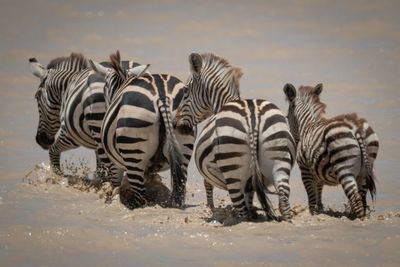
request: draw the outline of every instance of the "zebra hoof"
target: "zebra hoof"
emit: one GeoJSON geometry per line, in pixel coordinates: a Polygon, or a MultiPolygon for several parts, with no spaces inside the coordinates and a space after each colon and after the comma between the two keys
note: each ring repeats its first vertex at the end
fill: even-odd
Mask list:
{"type": "Polygon", "coordinates": [[[145,185],[146,191],[145,198],[147,201],[149,205],[154,205],[158,204],[162,207],[167,207],[169,202],[170,194],[170,190],[160,181],[151,180],[150,182],[146,182],[145,185]]]}
{"type": "Polygon", "coordinates": [[[127,207],[127,208],[132,210],[138,208],[142,207],[146,205],[146,201],[140,193],[135,191],[130,188],[128,184],[127,184],[120,186],[120,199],[121,203],[127,207]]]}
{"type": "Polygon", "coordinates": [[[184,204],[184,202],[182,198],[171,196],[168,202],[170,207],[175,208],[183,208],[184,204]]]}

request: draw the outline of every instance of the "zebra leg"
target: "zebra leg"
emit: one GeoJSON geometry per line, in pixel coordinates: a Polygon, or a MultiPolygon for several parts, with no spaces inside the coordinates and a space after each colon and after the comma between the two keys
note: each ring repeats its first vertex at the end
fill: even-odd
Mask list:
{"type": "Polygon", "coordinates": [[[239,179],[229,178],[225,180],[227,181],[227,187],[229,194],[230,197],[234,207],[237,211],[238,212],[238,216],[242,218],[247,218],[249,214],[248,208],[245,201],[245,197],[241,189],[241,180],[239,179]]]}
{"type": "Polygon", "coordinates": [[[340,184],[341,184],[345,193],[345,194],[349,200],[352,211],[359,218],[365,216],[365,212],[363,207],[362,198],[358,192],[356,180],[353,174],[349,173],[343,173],[338,175],[340,184]]]}
{"type": "Polygon", "coordinates": [[[316,186],[313,175],[312,175],[308,169],[309,168],[300,167],[302,180],[303,183],[307,193],[308,199],[309,210],[312,215],[316,214],[317,208],[317,203],[316,186]]]}
{"type": "Polygon", "coordinates": [[[368,189],[367,190],[366,183],[366,179],[364,175],[362,174],[360,174],[358,178],[357,176],[357,182],[358,192],[362,200],[363,208],[364,208],[364,212],[366,213],[368,208],[366,197],[368,189]]]}
{"type": "Polygon", "coordinates": [[[102,177],[102,181],[108,181],[112,183],[113,188],[119,187],[121,184],[123,176],[123,170],[117,167],[107,156],[101,143],[97,143],[96,155],[98,160],[97,163],[97,171],[100,170],[102,175],[106,177],[102,177]]]}
{"type": "Polygon", "coordinates": [[[207,205],[212,211],[215,207],[214,208],[213,196],[213,185],[209,183],[205,178],[204,180],[204,185],[206,193],[207,201],[207,205]]]}
{"type": "Polygon", "coordinates": [[[289,177],[284,177],[280,179],[279,179],[276,184],[277,184],[276,189],[277,187],[279,202],[279,209],[282,216],[285,221],[287,221],[291,222],[292,217],[291,213],[291,209],[289,201],[290,190],[289,181],[289,177]]]}
{"type": "Polygon", "coordinates": [[[49,152],[50,162],[51,167],[54,173],[58,175],[63,175],[63,173],[60,167],[60,158],[61,152],[62,152],[79,147],[79,146],[70,139],[65,132],[61,126],[58,136],[57,137],[57,138],[53,144],[50,148],[49,152]]]}
{"type": "Polygon", "coordinates": [[[97,149],[95,150],[96,162],[96,178],[102,180],[105,178],[106,174],[106,170],[104,165],[102,161],[99,157],[99,153],[97,149]]]}
{"type": "Polygon", "coordinates": [[[109,179],[113,187],[114,188],[118,187],[121,185],[123,177],[124,172],[122,169],[118,168],[112,163],[106,168],[109,170],[109,174],[108,172],[110,178],[109,179]]]}
{"type": "Polygon", "coordinates": [[[246,192],[246,194],[245,194],[247,206],[250,208],[251,207],[253,207],[253,203],[254,195],[255,191],[249,191],[251,192],[246,192]]]}
{"type": "Polygon", "coordinates": [[[144,197],[145,193],[144,178],[144,171],[138,167],[133,167],[127,166],[126,176],[127,176],[126,182],[123,182],[120,187],[120,199],[121,203],[125,205],[127,208],[132,209],[138,208],[143,206],[147,203],[144,197]]]}
{"type": "Polygon", "coordinates": [[[322,182],[318,182],[320,183],[317,183],[317,210],[321,212],[325,209],[324,208],[322,202],[322,193],[324,184],[322,182]]]}

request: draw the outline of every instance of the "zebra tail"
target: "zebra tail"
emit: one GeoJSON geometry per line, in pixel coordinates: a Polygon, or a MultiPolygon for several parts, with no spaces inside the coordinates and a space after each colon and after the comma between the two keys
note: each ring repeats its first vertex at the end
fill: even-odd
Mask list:
{"type": "Polygon", "coordinates": [[[184,202],[185,196],[186,177],[183,170],[182,165],[182,155],[183,155],[173,130],[173,124],[171,112],[171,101],[169,97],[162,99],[158,99],[158,107],[163,120],[164,125],[166,130],[166,140],[168,149],[168,153],[170,161],[171,177],[172,197],[175,205],[182,206],[184,202]]]}
{"type": "Polygon", "coordinates": [[[270,201],[265,192],[267,189],[264,184],[263,180],[263,176],[260,169],[257,155],[258,149],[258,125],[255,125],[253,132],[250,126],[250,135],[249,133],[250,141],[250,151],[251,149],[250,167],[252,171],[252,182],[253,188],[256,192],[263,209],[266,213],[267,217],[276,219],[276,217],[274,212],[270,201]]]}
{"type": "Polygon", "coordinates": [[[374,201],[376,193],[376,187],[375,182],[376,178],[373,172],[373,170],[368,154],[368,148],[367,148],[365,140],[360,132],[356,132],[356,138],[359,144],[361,152],[362,152],[362,162],[365,167],[367,172],[366,177],[366,187],[369,191],[372,199],[374,201]]]}

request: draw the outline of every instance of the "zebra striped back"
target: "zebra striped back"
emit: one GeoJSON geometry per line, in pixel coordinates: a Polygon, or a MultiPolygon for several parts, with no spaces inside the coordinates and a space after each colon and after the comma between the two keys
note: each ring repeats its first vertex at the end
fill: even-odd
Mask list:
{"type": "Polygon", "coordinates": [[[46,68],[40,65],[36,59],[34,58],[29,59],[30,64],[34,75],[40,77],[40,84],[35,95],[38,104],[39,116],[39,122],[37,130],[36,139],[37,143],[45,149],[49,149],[50,145],[54,142],[54,137],[60,126],[60,113],[62,98],[65,91],[69,84],[76,74],[87,67],[87,61],[82,54],[73,53],[68,57],[62,57],[56,58],[50,61],[46,68]]]}
{"type": "Polygon", "coordinates": [[[302,174],[302,178],[308,195],[310,211],[314,213],[322,208],[321,196],[323,184],[332,185],[341,184],[349,200],[353,212],[359,217],[365,216],[366,206],[366,193],[368,189],[373,198],[375,194],[375,177],[373,171],[373,162],[376,157],[379,144],[376,134],[364,119],[358,118],[356,114],[347,114],[328,119],[323,116],[326,106],[319,98],[323,88],[322,83],[314,87],[302,86],[296,91],[293,85],[288,84],[283,88],[289,103],[288,119],[291,131],[298,144],[297,160],[302,174]]]}

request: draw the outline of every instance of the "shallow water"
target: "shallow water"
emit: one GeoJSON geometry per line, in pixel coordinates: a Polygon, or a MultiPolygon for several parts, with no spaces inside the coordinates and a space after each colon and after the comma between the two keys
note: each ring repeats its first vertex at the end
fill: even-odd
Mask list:
{"type": "MultiPolygon", "coordinates": [[[[399,3],[395,1],[328,2],[320,1],[291,2],[286,4],[233,1],[204,1],[197,3],[178,1],[148,1],[144,3],[97,1],[51,1],[3,1],[0,13],[0,58],[3,62],[0,69],[0,265],[150,265],[154,266],[177,265],[301,265],[399,265],[400,259],[397,250],[400,244],[399,152],[400,78],[400,32],[399,3]],[[68,54],[73,51],[82,52],[88,57],[100,61],[119,48],[123,57],[151,64],[151,72],[171,73],[185,81],[189,71],[187,57],[190,52],[211,51],[228,59],[232,64],[243,68],[244,75],[241,80],[241,94],[247,98],[256,97],[270,100],[286,111],[287,107],[282,90],[284,83],[291,82],[296,86],[324,83],[322,99],[327,105],[327,117],[354,111],[367,119],[379,135],[381,145],[375,167],[377,181],[377,200],[370,218],[363,221],[324,215],[310,216],[304,208],[307,201],[297,166],[292,173],[290,203],[299,213],[292,224],[271,222],[245,222],[232,226],[224,226],[212,220],[211,214],[205,206],[205,195],[201,177],[194,165],[190,164],[186,210],[163,209],[158,206],[129,211],[115,201],[107,206],[97,192],[84,192],[64,184],[22,183],[22,178],[38,164],[47,164],[48,154],[34,142],[38,117],[34,94],[39,82],[29,71],[28,58],[34,56],[44,65],[52,58],[68,54]]],[[[340,186],[324,189],[323,202],[330,208],[343,211],[346,200],[340,186]]],[[[93,169],[94,154],[85,148],[64,153],[62,158],[70,163],[86,162],[93,169]]],[[[217,203],[224,207],[231,204],[226,192],[216,191],[217,203]]],[[[165,184],[169,184],[168,173],[163,173],[165,184]]]]}

